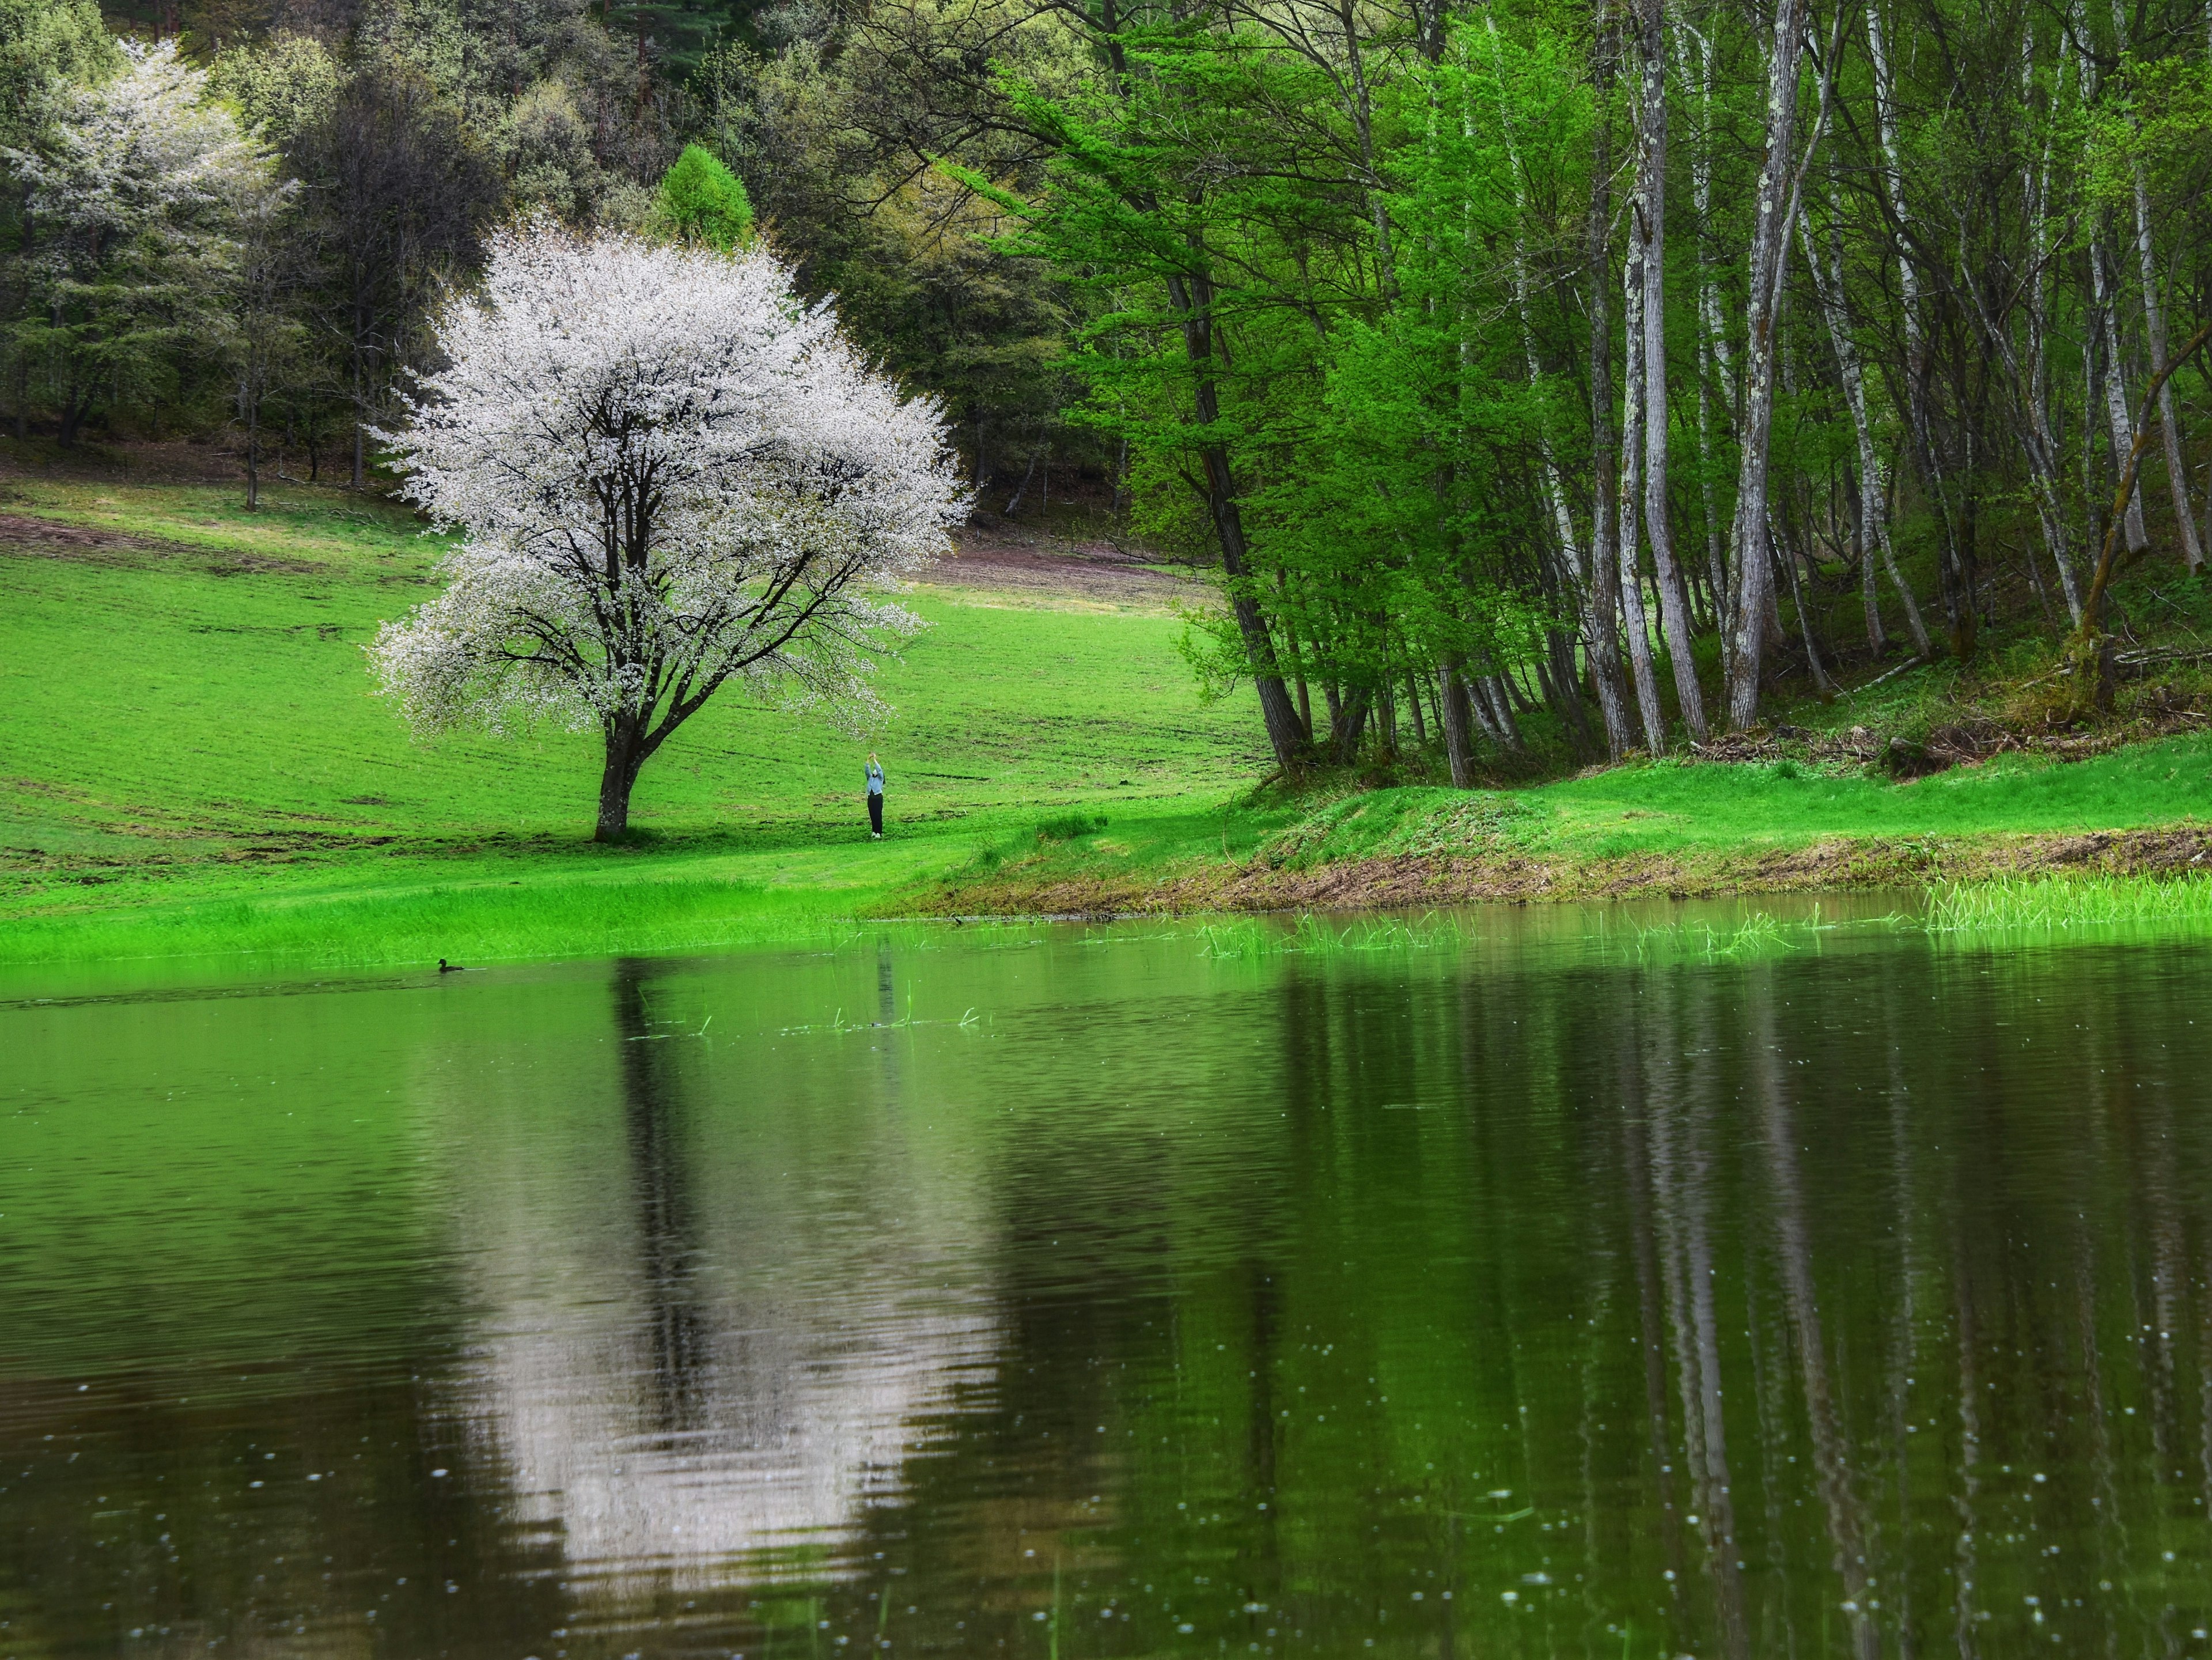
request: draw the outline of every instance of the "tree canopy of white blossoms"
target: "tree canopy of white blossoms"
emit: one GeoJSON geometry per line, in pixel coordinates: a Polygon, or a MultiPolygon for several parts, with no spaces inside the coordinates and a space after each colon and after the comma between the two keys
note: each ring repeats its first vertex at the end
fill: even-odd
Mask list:
{"type": "Polygon", "coordinates": [[[632,787],[644,763],[727,681],[854,729],[886,711],[869,684],[876,660],[921,625],[888,596],[940,552],[969,503],[934,403],[906,397],[842,337],[827,306],[804,304],[771,255],[659,246],[624,234],[580,235],[542,221],[495,235],[480,293],[452,304],[436,331],[445,368],[421,380],[404,431],[386,435],[408,496],[462,541],[443,564],[444,592],[380,631],[368,650],[381,684],[422,735],[471,725],[503,732],[543,721],[604,733],[605,755],[596,833],[604,841],[626,833],[632,787]]]}
{"type": "Polygon", "coordinates": [[[155,373],[177,342],[221,343],[228,331],[222,303],[236,276],[235,222],[245,202],[274,189],[273,157],[264,144],[241,131],[231,112],[207,98],[207,75],[179,59],[174,40],[150,46],[125,40],[123,70],[94,88],[58,82],[41,93],[37,133],[27,149],[0,151],[0,159],[24,181],[28,225],[25,259],[31,290],[14,332],[28,368],[40,378],[62,410],[62,439],[70,442],[90,409],[155,373]]]}

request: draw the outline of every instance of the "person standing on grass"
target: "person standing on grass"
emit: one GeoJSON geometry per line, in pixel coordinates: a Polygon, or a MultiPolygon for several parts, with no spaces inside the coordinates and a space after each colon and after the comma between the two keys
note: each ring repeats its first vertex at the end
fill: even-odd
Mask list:
{"type": "Polygon", "coordinates": [[[872,839],[882,840],[884,806],[884,775],[876,752],[869,752],[866,770],[866,796],[872,839]]]}

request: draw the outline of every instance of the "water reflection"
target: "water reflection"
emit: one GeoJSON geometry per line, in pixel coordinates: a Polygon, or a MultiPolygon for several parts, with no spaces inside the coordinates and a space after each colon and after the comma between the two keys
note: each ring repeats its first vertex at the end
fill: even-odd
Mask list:
{"type": "Polygon", "coordinates": [[[648,962],[613,964],[605,1043],[619,1110],[619,1163],[600,1164],[583,1144],[509,1177],[518,1185],[483,1204],[464,1190],[462,1209],[499,1230],[461,1253],[477,1341],[457,1382],[457,1408],[510,1471],[522,1515],[561,1537],[565,1559],[622,1604],[645,1591],[712,1587],[733,1559],[788,1557],[819,1568],[926,1438],[921,1421],[981,1377],[995,1329],[987,1298],[933,1271],[969,1247],[980,1222],[972,1174],[908,1157],[896,1134],[873,1146],[862,1138],[824,1162],[802,1116],[866,1104],[785,1099],[744,1053],[709,1049],[681,988],[648,962]]]}
{"type": "Polygon", "coordinates": [[[252,1000],[7,1011],[0,1040],[25,1061],[0,1151],[0,1656],[234,1648],[405,1655],[966,1654],[1875,1655],[2204,1652],[2212,1487],[2211,1130],[2199,1105],[2212,1048],[2195,1021],[2212,968],[2193,947],[2101,948],[1996,958],[1888,936],[1762,963],[1641,964],[1617,952],[1211,963],[1176,937],[1049,943],[568,970],[296,1000],[281,1018],[252,1000]],[[152,1243],[165,1298],[203,1299],[198,1324],[128,1323],[152,1243]],[[283,1126],[313,1115],[328,1151],[283,1126]]]}

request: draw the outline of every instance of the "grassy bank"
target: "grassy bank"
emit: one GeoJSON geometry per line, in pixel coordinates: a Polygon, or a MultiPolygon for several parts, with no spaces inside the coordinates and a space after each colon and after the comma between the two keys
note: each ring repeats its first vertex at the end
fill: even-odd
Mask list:
{"type": "MultiPolygon", "coordinates": [[[[1888,730],[1986,738],[1998,713],[2033,714],[2035,676],[1963,690],[1957,670],[1917,669],[1759,739],[1745,763],[1635,764],[1518,787],[1465,792],[1344,779],[1291,796],[1254,788],[1266,759],[1248,697],[1201,704],[1176,650],[1182,594],[1163,579],[1065,580],[1053,560],[953,562],[912,599],[932,626],[883,678],[896,717],[859,741],[731,697],[709,707],[650,766],[638,790],[635,843],[600,848],[586,838],[598,759],[586,735],[414,745],[371,687],[361,649],[379,624],[426,595],[439,548],[391,505],[342,492],[283,485],[251,516],[230,484],[15,467],[0,495],[0,965],[258,953],[355,965],[658,951],[836,935],[858,917],[1428,906],[1462,900],[1722,893],[2069,873],[2193,870],[2212,818],[2212,738],[2181,734],[2098,751],[2109,732],[1902,781],[1883,768],[1888,730]],[[892,836],[866,840],[856,782],[868,746],[883,750],[892,776],[892,836]]],[[[2187,723],[2170,683],[2152,711],[2187,723]]]]}
{"type": "Polygon", "coordinates": [[[2194,871],[2212,848],[2212,738],[2188,735],[2124,747],[2076,763],[2021,754],[1903,782],[1865,768],[1790,760],[1756,764],[1666,763],[1625,766],[1545,786],[1500,792],[1402,787],[1361,791],[1311,807],[1249,806],[1222,813],[1114,825],[1070,838],[1013,837],[984,847],[969,864],[900,896],[915,910],[999,914],[1417,906],[1482,900],[1677,896],[1897,885],[2039,872],[2194,871]]]}

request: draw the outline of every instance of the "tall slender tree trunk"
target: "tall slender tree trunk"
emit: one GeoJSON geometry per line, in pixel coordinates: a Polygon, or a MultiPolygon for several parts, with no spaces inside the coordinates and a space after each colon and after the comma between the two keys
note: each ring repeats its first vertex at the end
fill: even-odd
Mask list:
{"type": "Polygon", "coordinates": [[[1624,268],[1624,378],[1617,553],[1620,564],[1620,595],[1629,663],[1647,751],[1656,757],[1666,748],[1664,715],[1658,692],[1649,627],[1644,606],[1638,536],[1638,512],[1641,496],[1644,401],[1642,395],[1645,356],[1643,349],[1644,293],[1639,248],[1632,235],[1624,268]]]}
{"type": "Polygon", "coordinates": [[[241,384],[240,400],[245,406],[246,440],[244,463],[247,485],[247,511],[258,510],[259,504],[260,443],[259,432],[260,399],[256,387],[252,384],[249,369],[247,380],[241,384]]]}
{"type": "Polygon", "coordinates": [[[1475,678],[1474,684],[1478,704],[1487,702],[1491,721],[1501,748],[1509,755],[1525,755],[1526,745],[1516,720],[1509,676],[1495,672],[1475,678]]]}
{"type": "Polygon", "coordinates": [[[1746,368],[1736,505],[1731,539],[1736,569],[1728,666],[1729,721],[1738,729],[1758,719],[1765,614],[1774,598],[1771,560],[1767,549],[1767,476],[1783,283],[1797,178],[1795,165],[1799,76],[1806,23],[1806,0],[1778,0],[1769,52],[1765,153],[1756,192],[1747,307],[1746,368]]]}
{"type": "MultiPolygon", "coordinates": [[[[2134,430],[2128,404],[2115,283],[2102,241],[2093,238],[2089,249],[2096,332],[2102,343],[2104,406],[2111,444],[2111,465],[2115,479],[2133,446],[2134,430]]],[[[2142,553],[2149,545],[2142,508],[2140,479],[2129,496],[2124,514],[2124,537],[2130,556],[2142,553]]]]}
{"type": "Polygon", "coordinates": [[[1474,751],[1469,702],[1459,660],[1448,660],[1439,670],[1440,712],[1450,781],[1455,788],[1474,787],[1474,751]]]}
{"type": "Polygon", "coordinates": [[[1610,319],[1610,271],[1613,158],[1610,126],[1604,107],[1613,77],[1617,42],[1613,25],[1601,3],[1593,68],[1601,106],[1594,125],[1592,185],[1586,228],[1585,269],[1589,325],[1589,391],[1592,430],[1592,526],[1590,558],[1583,606],[1585,647],[1613,758],[1619,759],[1633,743],[1620,656],[1620,575],[1618,555],[1618,507],[1610,319]]]}
{"type": "Polygon", "coordinates": [[[1717,631],[1725,639],[1729,628],[1729,591],[1721,526],[1713,485],[1714,424],[1712,417],[1713,387],[1717,375],[1723,387],[1731,427],[1734,420],[1733,367],[1711,251],[1713,81],[1711,42],[1678,22],[1675,42],[1686,70],[1686,36],[1694,40],[1698,57],[1698,88],[1700,122],[1691,159],[1693,212],[1697,227],[1698,331],[1699,481],[1706,544],[1707,578],[1717,631]]]}
{"type": "Polygon", "coordinates": [[[1906,421],[1909,454],[1936,513],[1943,593],[1954,639],[1961,635],[1961,620],[1957,614],[1957,533],[1934,438],[1927,399],[1932,351],[1923,318],[1921,276],[1907,236],[1912,222],[1906,192],[1893,70],[1881,10],[1875,0],[1867,0],[1865,16],[1882,156],[1881,181],[1892,219],[1899,230],[1895,240],[1901,325],[1904,337],[1906,421]]]}
{"type": "Polygon", "coordinates": [[[1867,406],[1863,365],[1844,306],[1840,253],[1835,244],[1841,203],[1832,182],[1830,196],[1831,227],[1830,259],[1825,267],[1817,255],[1802,214],[1799,227],[1807,264],[1811,271],[1852,419],[1860,465],[1860,521],[1868,542],[1865,556],[1871,562],[1873,547],[1878,544],[1886,568],[1901,599],[1916,654],[1924,660],[1932,660],[1932,647],[1917,601],[1897,562],[1887,508],[1887,470],[1875,446],[1867,406]]]}
{"type": "Polygon", "coordinates": [[[1693,655],[1690,602],[1674,544],[1670,502],[1667,342],[1665,325],[1666,171],[1668,131],[1665,82],[1665,0],[1637,0],[1642,78],[1638,129],[1637,191],[1631,246],[1638,248],[1642,276],[1644,514],[1645,534],[1650,545],[1662,633],[1668,648],[1682,720],[1692,740],[1702,742],[1710,735],[1693,655]]]}
{"type": "Polygon", "coordinates": [[[352,370],[354,400],[352,436],[351,485],[357,491],[365,486],[365,427],[366,392],[362,348],[356,340],[353,354],[352,370]]]}
{"type": "MultiPolygon", "coordinates": [[[[1568,493],[1547,435],[1540,435],[1542,482],[1565,565],[1565,584],[1573,593],[1592,684],[1611,757],[1623,756],[1632,743],[1627,713],[1627,689],[1620,662],[1612,588],[1618,580],[1613,564],[1605,530],[1604,488],[1593,523],[1593,547],[1586,552],[1577,535],[1568,493]]],[[[1603,121],[1595,124],[1598,166],[1595,171],[1589,233],[1592,251],[1593,337],[1606,343],[1593,349],[1593,365],[1609,368],[1609,324],[1607,320],[1607,222],[1610,213],[1610,147],[1603,121]]],[[[1525,240],[1516,228],[1513,272],[1516,303],[1530,388],[1540,389],[1544,380],[1532,319],[1530,277],[1525,240]]],[[[1526,189],[1517,144],[1510,120],[1501,110],[1501,124],[1514,179],[1516,228],[1527,216],[1526,189]]],[[[1574,708],[1571,733],[1584,729],[1575,675],[1554,662],[1551,678],[1562,708],[1574,708]]],[[[1611,395],[1592,390],[1594,410],[1605,410],[1611,395]]],[[[1494,46],[1498,32],[1494,17],[1485,9],[1484,24],[1494,46]]],[[[1602,38],[1597,49],[1602,54],[1611,50],[1602,38]]]]}
{"type": "MultiPolygon", "coordinates": [[[[2166,369],[2168,345],[2150,222],[2150,205],[2141,158],[2131,158],[2134,220],[2149,372],[2157,376],[2166,369]]],[[[2177,526],[2186,568],[2193,575],[2203,566],[2204,555],[2193,516],[2170,378],[2159,385],[2157,404],[2177,526]]],[[[2129,44],[2130,19],[2122,0],[2112,0],[2117,46],[2124,54],[2129,44]]],[[[2139,127],[2139,119],[2131,112],[2127,118],[2131,129],[2139,127]]]]}
{"type": "MultiPolygon", "coordinates": [[[[2046,265],[2049,252],[2047,214],[2052,152],[2051,129],[2048,125],[2039,165],[2023,178],[2023,204],[2028,231],[2031,271],[2026,305],[2027,362],[2015,370],[2027,419],[2027,444],[2033,489],[2044,535],[2072,622],[2078,627],[2081,616],[2080,592],[2071,556],[2067,511],[2059,486],[2058,446],[2051,419],[2047,345],[2048,318],[2046,265]]],[[[2023,108],[2033,108],[2033,30],[2024,26],[2021,51],[2021,95],[2023,108]]],[[[2063,75],[2067,36],[2062,30],[2060,64],[2063,75]]],[[[2039,596],[2043,588],[2039,576],[2035,585],[2039,596]]]]}
{"type": "MultiPolygon", "coordinates": [[[[1223,556],[1224,572],[1232,611],[1247,651],[1266,728],[1278,765],[1286,770],[1296,769],[1303,749],[1297,714],[1280,672],[1272,637],[1251,590],[1249,551],[1226,446],[1215,440],[1199,446],[1207,507],[1223,556]]],[[[1176,274],[1166,279],[1170,301],[1180,316],[1187,356],[1194,374],[1194,421],[1200,429],[1212,430],[1220,418],[1215,378],[1211,282],[1206,277],[1176,274]]]]}

